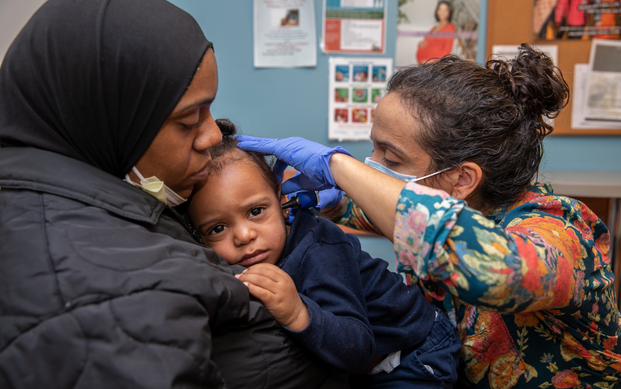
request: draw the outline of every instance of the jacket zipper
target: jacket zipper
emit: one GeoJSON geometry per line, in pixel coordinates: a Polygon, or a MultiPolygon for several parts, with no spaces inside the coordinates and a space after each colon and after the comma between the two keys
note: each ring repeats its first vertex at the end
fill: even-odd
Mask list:
{"type": "Polygon", "coordinates": [[[192,237],[196,241],[203,246],[204,244],[198,232],[191,224],[188,220],[173,208],[166,204],[166,208],[169,212],[185,229],[192,237]]]}

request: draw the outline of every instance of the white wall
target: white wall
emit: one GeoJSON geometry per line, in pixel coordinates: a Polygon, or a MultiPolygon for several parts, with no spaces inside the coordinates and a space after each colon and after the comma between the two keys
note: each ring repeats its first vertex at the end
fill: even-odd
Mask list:
{"type": "Polygon", "coordinates": [[[14,38],[34,12],[46,1],[44,0],[0,0],[0,63],[14,38]]]}

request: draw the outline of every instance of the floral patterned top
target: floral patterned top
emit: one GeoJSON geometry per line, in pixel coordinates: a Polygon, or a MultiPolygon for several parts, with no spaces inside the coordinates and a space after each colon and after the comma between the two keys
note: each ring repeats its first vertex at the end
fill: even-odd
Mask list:
{"type": "Polygon", "coordinates": [[[342,198],[336,207],[321,211],[321,216],[329,219],[338,224],[353,228],[357,230],[365,231],[374,233],[378,235],[384,235],[374,225],[368,217],[357,204],[352,201],[344,192],[342,198]]]}
{"type": "Polygon", "coordinates": [[[606,226],[581,202],[565,197],[554,195],[549,185],[533,184],[511,207],[498,209],[486,217],[443,192],[411,183],[402,190],[397,208],[394,235],[394,245],[398,260],[398,270],[410,275],[424,288],[429,299],[443,306],[449,315],[456,321],[464,344],[460,369],[460,381],[474,388],[616,388],[621,387],[621,352],[620,331],[621,319],[613,291],[614,279],[608,255],[610,237],[606,226]],[[460,302],[455,310],[453,301],[460,302]]]}

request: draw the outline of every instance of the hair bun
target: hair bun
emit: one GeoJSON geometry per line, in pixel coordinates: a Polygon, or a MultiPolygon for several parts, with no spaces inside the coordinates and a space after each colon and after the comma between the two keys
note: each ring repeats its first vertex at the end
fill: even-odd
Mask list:
{"type": "Polygon", "coordinates": [[[219,119],[216,119],[215,121],[222,134],[223,138],[234,138],[237,134],[237,129],[235,125],[230,120],[223,118],[219,119]]]}
{"type": "Polygon", "coordinates": [[[509,94],[512,95],[523,116],[532,117],[546,116],[550,118],[556,117],[562,108],[567,104],[569,95],[569,88],[562,75],[549,56],[527,44],[521,44],[517,58],[508,61],[492,60],[488,62],[487,67],[497,73],[509,94]]]}

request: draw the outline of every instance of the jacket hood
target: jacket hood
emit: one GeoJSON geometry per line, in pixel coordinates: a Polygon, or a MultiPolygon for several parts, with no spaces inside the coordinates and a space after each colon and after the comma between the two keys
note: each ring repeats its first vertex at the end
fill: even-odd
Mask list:
{"type": "Polygon", "coordinates": [[[5,147],[32,147],[53,152],[87,163],[117,177],[123,177],[145,152],[189,84],[205,52],[211,47],[197,23],[190,15],[164,0],[48,0],[33,16],[18,35],[7,52],[0,71],[0,146],[5,147]]]}

